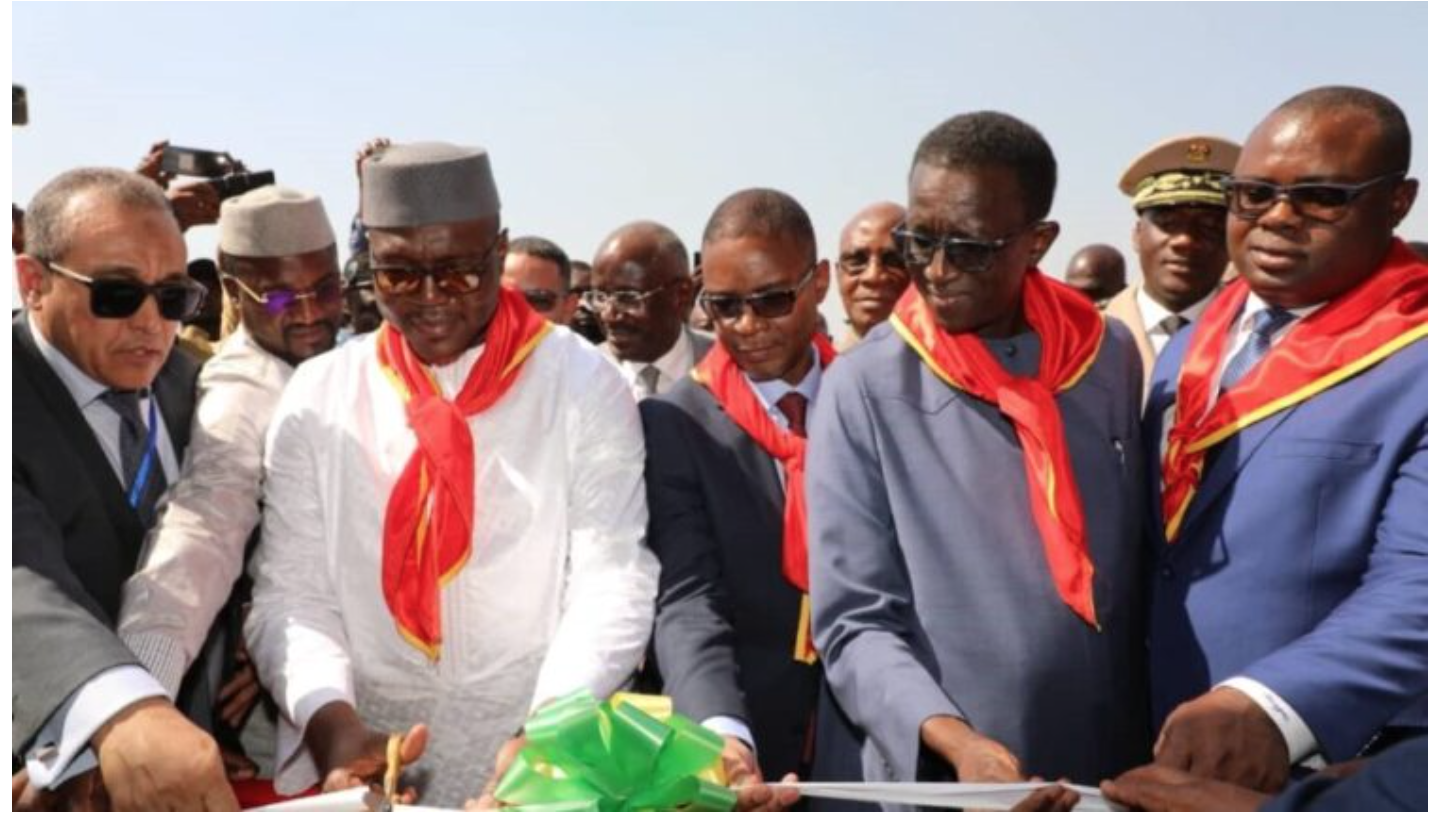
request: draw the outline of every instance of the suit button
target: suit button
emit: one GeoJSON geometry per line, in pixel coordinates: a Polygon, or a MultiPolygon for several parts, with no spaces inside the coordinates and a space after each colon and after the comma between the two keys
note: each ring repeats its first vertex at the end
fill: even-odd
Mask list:
{"type": "Polygon", "coordinates": [[[1159,575],[1166,580],[1170,580],[1174,578],[1175,574],[1174,568],[1170,565],[1164,564],[1159,568],[1159,575]]]}

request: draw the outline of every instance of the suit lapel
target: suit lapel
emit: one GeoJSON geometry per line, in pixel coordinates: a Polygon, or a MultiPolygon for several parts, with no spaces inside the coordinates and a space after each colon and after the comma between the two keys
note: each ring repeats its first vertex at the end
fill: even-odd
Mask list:
{"type": "Polygon", "coordinates": [[[154,382],[154,392],[158,399],[160,411],[177,461],[182,462],[189,438],[194,397],[192,380],[186,373],[181,357],[183,353],[177,344],[154,382]]]}
{"type": "Polygon", "coordinates": [[[82,465],[85,481],[101,501],[106,514],[114,524],[120,542],[139,542],[143,535],[143,530],[136,515],[126,502],[124,489],[89,425],[70,393],[42,356],[30,331],[24,312],[13,321],[12,339],[15,345],[14,361],[24,373],[28,387],[32,389],[64,436],[65,442],[82,465]]]}
{"type": "Polygon", "coordinates": [[[779,514],[783,514],[785,498],[775,460],[767,453],[726,414],[724,410],[706,390],[702,389],[707,407],[707,425],[715,434],[720,442],[728,447],[744,478],[743,483],[763,507],[774,509],[779,514]]]}

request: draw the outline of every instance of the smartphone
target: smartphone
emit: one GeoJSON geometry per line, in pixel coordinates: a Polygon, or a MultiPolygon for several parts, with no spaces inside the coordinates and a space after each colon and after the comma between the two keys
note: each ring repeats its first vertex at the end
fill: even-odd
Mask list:
{"type": "Polygon", "coordinates": [[[28,125],[28,114],[27,93],[23,86],[12,84],[12,126],[19,126],[28,125]]]}
{"type": "Polygon", "coordinates": [[[234,163],[232,158],[228,153],[181,147],[169,146],[163,151],[161,170],[169,175],[213,178],[223,176],[231,171],[234,163]]]}

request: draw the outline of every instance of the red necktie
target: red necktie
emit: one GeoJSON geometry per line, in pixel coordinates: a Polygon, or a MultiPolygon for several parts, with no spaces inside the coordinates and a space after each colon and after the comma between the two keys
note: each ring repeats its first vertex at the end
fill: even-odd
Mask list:
{"type": "Polygon", "coordinates": [[[806,437],[806,413],[808,402],[807,398],[798,392],[792,391],[781,397],[777,402],[777,407],[785,416],[789,424],[790,432],[802,438],[806,437]]]}

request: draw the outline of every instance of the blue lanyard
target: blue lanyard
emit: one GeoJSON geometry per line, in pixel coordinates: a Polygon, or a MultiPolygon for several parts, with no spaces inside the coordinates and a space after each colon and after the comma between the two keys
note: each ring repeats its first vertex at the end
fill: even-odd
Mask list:
{"type": "Polygon", "coordinates": [[[153,468],[157,447],[157,424],[156,401],[152,395],[149,399],[148,428],[144,454],[128,496],[128,502],[132,509],[138,509],[146,485],[153,468]]]}

